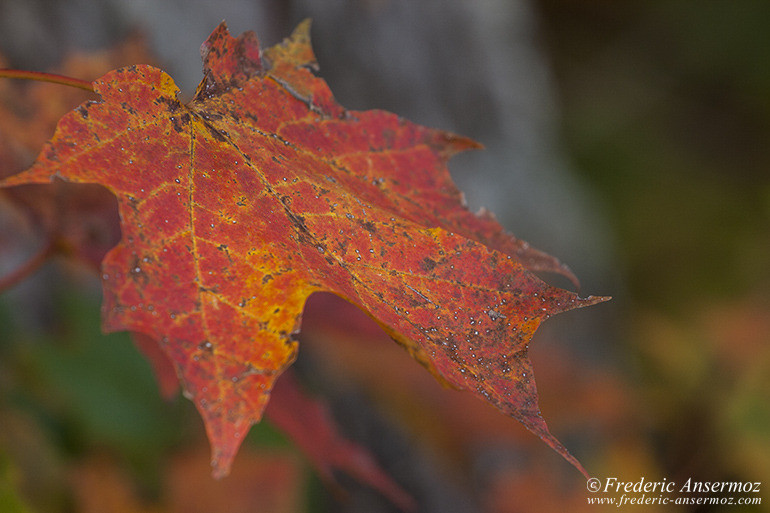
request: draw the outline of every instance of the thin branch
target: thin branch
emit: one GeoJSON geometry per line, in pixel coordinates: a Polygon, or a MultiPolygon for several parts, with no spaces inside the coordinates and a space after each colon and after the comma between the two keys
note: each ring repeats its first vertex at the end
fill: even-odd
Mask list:
{"type": "Polygon", "coordinates": [[[94,92],[92,83],[88,81],[61,75],[42,72],[29,71],[10,69],[0,69],[0,78],[7,78],[39,81],[59,84],[82,89],[92,92],[94,92]]]}
{"type": "Polygon", "coordinates": [[[31,275],[36,271],[54,254],[56,246],[55,241],[50,240],[46,245],[16,270],[5,276],[0,278],[0,292],[3,292],[13,287],[31,275]]]}

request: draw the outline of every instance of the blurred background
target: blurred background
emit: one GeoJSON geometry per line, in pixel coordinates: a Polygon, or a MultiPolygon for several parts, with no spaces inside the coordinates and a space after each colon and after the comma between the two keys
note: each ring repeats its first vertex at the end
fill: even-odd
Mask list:
{"type": "MultiPolygon", "coordinates": [[[[614,296],[610,303],[557,316],[542,325],[531,348],[544,415],[554,433],[594,476],[635,480],[761,481],[763,502],[770,500],[770,165],[770,3],[744,0],[620,2],[551,0],[290,0],[163,1],[0,0],[0,55],[7,67],[64,72],[90,80],[119,65],[151,61],[169,72],[189,98],[200,78],[199,46],[223,18],[233,34],[255,29],[264,48],[282,40],[302,18],[313,18],[312,38],[323,76],[342,105],[353,110],[384,108],[416,122],[473,137],[487,149],[454,157],[449,168],[472,209],[489,208],[510,232],[566,262],[581,280],[581,293],[614,296]]],[[[238,457],[232,476],[218,483],[209,478],[208,449],[200,418],[187,399],[161,400],[151,369],[125,334],[101,335],[99,327],[100,287],[96,275],[61,257],[0,296],[0,511],[39,512],[286,511],[394,511],[392,503],[344,474],[335,487],[324,484],[285,436],[265,422],[255,427],[238,457]]],[[[343,433],[365,447],[426,512],[592,511],[583,477],[523,427],[467,394],[443,389],[399,347],[384,339],[352,340],[343,327],[315,322],[311,303],[297,367],[309,389],[327,400],[343,433]]],[[[0,174],[27,166],[61,114],[87,98],[79,92],[48,106],[56,87],[0,82],[0,174]]],[[[0,195],[0,278],[23,264],[43,244],[35,224],[0,195]]],[[[82,227],[82,237],[109,246],[115,235],[98,223],[82,227]]],[[[709,506],[647,506],[650,511],[721,511],[709,506]]],[[[570,288],[561,277],[543,276],[549,283],[570,288]]],[[[730,511],[763,511],[762,507],[734,507],[730,511]]]]}

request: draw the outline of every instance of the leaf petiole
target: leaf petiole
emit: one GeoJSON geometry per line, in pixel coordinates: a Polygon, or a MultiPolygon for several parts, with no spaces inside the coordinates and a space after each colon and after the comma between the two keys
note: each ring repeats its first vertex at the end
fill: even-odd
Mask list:
{"type": "Polygon", "coordinates": [[[56,249],[56,245],[55,241],[51,240],[26,262],[6,276],[0,277],[0,292],[10,289],[31,275],[41,267],[54,253],[56,249]]]}
{"type": "Polygon", "coordinates": [[[82,89],[87,91],[94,92],[92,83],[88,81],[56,74],[41,72],[10,69],[0,69],[0,78],[7,78],[39,81],[59,84],[82,89]]]}

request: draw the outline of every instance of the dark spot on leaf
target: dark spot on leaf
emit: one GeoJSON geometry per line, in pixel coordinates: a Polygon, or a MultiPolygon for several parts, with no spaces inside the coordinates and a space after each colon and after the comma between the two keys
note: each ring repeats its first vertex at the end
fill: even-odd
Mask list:
{"type": "Polygon", "coordinates": [[[376,233],[376,228],[375,224],[371,221],[368,221],[360,223],[363,228],[372,233],[376,233]]]}
{"type": "Polygon", "coordinates": [[[420,263],[420,268],[424,271],[428,272],[432,271],[435,267],[436,266],[436,262],[428,257],[425,257],[420,263]]]}
{"type": "Polygon", "coordinates": [[[166,106],[168,113],[175,113],[181,107],[181,103],[175,99],[163,96],[159,96],[153,101],[157,104],[163,104],[166,106]]]}
{"type": "Polygon", "coordinates": [[[309,235],[309,231],[305,224],[305,218],[293,212],[288,208],[291,202],[291,198],[287,196],[282,196],[281,201],[284,206],[284,210],[288,218],[297,231],[298,235],[301,239],[305,239],[309,235]]]}
{"type": "Polygon", "coordinates": [[[179,133],[185,131],[185,126],[190,122],[190,117],[188,113],[185,113],[180,116],[172,116],[169,118],[172,123],[174,130],[179,133]]]}
{"type": "Polygon", "coordinates": [[[289,347],[295,347],[298,343],[298,335],[295,333],[289,334],[287,335],[282,333],[283,337],[284,344],[289,347]]]}
{"type": "Polygon", "coordinates": [[[222,130],[217,129],[208,122],[204,124],[213,138],[220,142],[228,142],[227,136],[227,132],[222,130]]]}
{"type": "Polygon", "coordinates": [[[136,115],[136,110],[129,104],[126,102],[121,102],[121,108],[125,111],[132,115],[136,115]]]}

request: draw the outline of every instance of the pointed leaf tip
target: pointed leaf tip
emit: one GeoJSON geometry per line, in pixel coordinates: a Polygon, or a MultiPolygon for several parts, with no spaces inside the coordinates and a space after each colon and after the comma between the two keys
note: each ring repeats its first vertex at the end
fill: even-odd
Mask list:
{"type": "Polygon", "coordinates": [[[305,18],[298,24],[292,33],[291,38],[296,41],[303,41],[309,43],[310,41],[310,33],[312,22],[312,18],[305,18]]]}
{"type": "Polygon", "coordinates": [[[317,70],[318,66],[315,54],[312,50],[310,28],[311,30],[311,19],[307,18],[300,22],[290,36],[286,38],[279,44],[265,50],[265,54],[275,67],[285,64],[296,68],[307,67],[317,70]]]}
{"type": "Polygon", "coordinates": [[[595,296],[591,295],[584,298],[577,298],[580,302],[580,308],[594,305],[600,303],[610,301],[612,298],[612,296],[595,296]]]}
{"type": "Polygon", "coordinates": [[[255,422],[245,418],[216,418],[204,412],[199,408],[204,417],[204,421],[212,452],[211,464],[212,468],[212,476],[216,479],[220,479],[229,475],[233,461],[245,437],[255,422]]]}
{"type": "Polygon", "coordinates": [[[311,36],[311,30],[312,20],[309,18],[304,18],[296,27],[289,38],[283,42],[289,42],[294,46],[298,48],[303,48],[310,51],[307,53],[303,53],[306,60],[303,64],[310,64],[317,65],[316,58],[312,51],[311,36]]]}
{"type": "Polygon", "coordinates": [[[564,446],[564,445],[549,433],[549,438],[545,438],[541,436],[541,439],[581,473],[587,480],[591,477],[587,470],[582,465],[564,446]]]}
{"type": "Polygon", "coordinates": [[[221,94],[232,86],[234,82],[242,82],[254,76],[262,74],[264,70],[262,65],[260,45],[256,34],[252,31],[244,32],[236,38],[231,35],[224,20],[217,27],[201,46],[200,51],[203,62],[204,77],[196,92],[196,98],[209,97],[221,94]]]}
{"type": "Polygon", "coordinates": [[[440,140],[437,150],[444,155],[447,160],[456,154],[464,151],[475,150],[480,150],[484,148],[484,145],[470,138],[449,132],[440,131],[438,132],[440,140]]]}
{"type": "Polygon", "coordinates": [[[576,309],[590,306],[610,300],[611,296],[588,296],[584,298],[583,298],[576,295],[565,302],[556,303],[551,305],[551,310],[548,315],[554,315],[576,309]]]}

